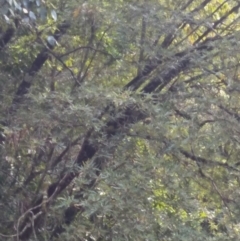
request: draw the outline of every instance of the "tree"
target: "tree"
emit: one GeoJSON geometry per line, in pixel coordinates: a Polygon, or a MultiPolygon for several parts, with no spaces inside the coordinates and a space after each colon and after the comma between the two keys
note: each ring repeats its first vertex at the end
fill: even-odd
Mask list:
{"type": "Polygon", "coordinates": [[[0,220],[0,236],[5,240],[199,240],[239,240],[239,160],[239,123],[238,72],[239,2],[234,0],[220,1],[213,0],[167,1],[93,1],[67,2],[58,0],[49,2],[22,2],[6,1],[7,11],[2,13],[0,42],[1,98],[1,141],[0,202],[2,213],[0,220]]]}

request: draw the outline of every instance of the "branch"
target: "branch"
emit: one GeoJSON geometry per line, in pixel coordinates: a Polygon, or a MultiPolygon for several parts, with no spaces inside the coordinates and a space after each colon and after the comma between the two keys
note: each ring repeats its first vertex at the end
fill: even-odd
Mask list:
{"type": "Polygon", "coordinates": [[[239,122],[240,122],[240,115],[235,112],[232,111],[225,107],[221,104],[221,105],[218,106],[219,108],[223,110],[228,114],[233,117],[239,122]]]}
{"type": "Polygon", "coordinates": [[[215,161],[210,160],[200,157],[199,157],[188,152],[183,149],[180,149],[180,153],[181,153],[186,157],[194,161],[196,161],[196,163],[204,164],[207,165],[220,166],[232,171],[240,172],[240,170],[232,166],[227,164],[228,163],[223,163],[215,161]]]}
{"type": "Polygon", "coordinates": [[[12,38],[15,32],[15,31],[14,27],[9,27],[5,32],[1,38],[0,39],[0,51],[7,45],[12,38]]]}
{"type": "MultiPolygon", "coordinates": [[[[149,83],[142,89],[142,92],[147,93],[151,93],[156,90],[160,91],[174,78],[179,74],[187,69],[191,67],[192,60],[191,62],[192,57],[191,54],[197,54],[202,55],[204,52],[213,50],[214,48],[211,44],[211,43],[220,39],[222,39],[218,36],[210,38],[207,39],[202,43],[196,47],[191,49],[192,50],[187,50],[178,53],[171,58],[175,60],[175,64],[173,65],[161,74],[151,79],[149,83]]],[[[231,36],[227,38],[231,38],[233,36],[231,36]]]]}
{"type": "MultiPolygon", "coordinates": [[[[125,90],[130,88],[132,90],[136,90],[140,85],[143,80],[141,80],[145,77],[149,76],[153,70],[155,70],[159,65],[163,63],[162,58],[164,57],[161,55],[157,54],[154,58],[150,59],[147,60],[145,65],[141,73],[139,74],[128,83],[124,88],[125,90]]],[[[175,37],[175,34],[171,33],[172,34],[168,34],[164,39],[161,45],[162,49],[166,49],[170,46],[173,41],[175,37]]],[[[201,5],[190,12],[193,13],[198,11],[204,8],[211,0],[205,0],[204,2],[200,4],[201,5]]],[[[184,19],[184,21],[176,26],[175,29],[181,29],[185,27],[186,22],[184,19]]],[[[186,9],[186,8],[194,1],[190,0],[181,8],[182,11],[186,9]]],[[[156,46],[158,41],[157,39],[152,46],[156,46]]]]}
{"type": "MultiPolygon", "coordinates": [[[[21,102],[23,96],[28,93],[30,86],[31,88],[33,78],[36,74],[42,67],[46,61],[49,57],[49,49],[51,50],[56,46],[54,45],[50,45],[49,43],[48,48],[46,47],[38,54],[32,65],[27,72],[25,77],[19,86],[17,90],[13,99],[12,104],[9,111],[10,113],[15,111],[16,110],[16,106],[21,102]]],[[[70,27],[70,23],[64,22],[58,26],[58,28],[53,35],[53,37],[57,42],[61,37],[62,35],[66,33],[67,29],[70,27]]]]}
{"type": "MultiPolygon", "coordinates": [[[[208,28],[197,40],[194,44],[197,44],[205,37],[211,32],[215,30],[217,26],[224,22],[224,20],[226,20],[228,16],[235,12],[237,12],[240,6],[240,1],[239,3],[223,16],[218,20],[213,23],[213,26],[208,28]]],[[[218,10],[219,9],[224,5],[226,1],[222,3],[214,12],[217,12],[218,10]]]]}

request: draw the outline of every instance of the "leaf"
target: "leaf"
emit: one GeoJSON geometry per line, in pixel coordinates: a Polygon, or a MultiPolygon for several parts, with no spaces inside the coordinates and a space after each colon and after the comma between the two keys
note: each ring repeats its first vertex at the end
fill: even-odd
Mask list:
{"type": "Polygon", "coordinates": [[[15,16],[14,12],[10,7],[9,10],[12,16],[15,16]]]}
{"type": "Polygon", "coordinates": [[[29,17],[33,20],[36,21],[36,16],[31,10],[29,13],[29,17]]]}
{"type": "Polygon", "coordinates": [[[36,0],[36,5],[39,6],[41,5],[41,1],[40,0],[36,0]]]}
{"type": "Polygon", "coordinates": [[[14,0],[14,5],[16,9],[21,10],[22,9],[20,4],[18,3],[14,0]]]}
{"type": "Polygon", "coordinates": [[[57,19],[57,14],[55,10],[52,10],[51,13],[51,15],[54,21],[58,20],[57,19]]]}
{"type": "Polygon", "coordinates": [[[12,6],[13,2],[13,0],[8,0],[9,5],[12,6]]]}
{"type": "Polygon", "coordinates": [[[48,36],[47,39],[48,43],[52,46],[56,45],[57,43],[56,39],[52,36],[48,36]]]}
{"type": "Polygon", "coordinates": [[[10,22],[10,20],[5,14],[3,15],[6,21],[9,22],[10,22]]]}
{"type": "Polygon", "coordinates": [[[27,14],[28,12],[29,11],[25,8],[22,8],[23,13],[27,14]]]}

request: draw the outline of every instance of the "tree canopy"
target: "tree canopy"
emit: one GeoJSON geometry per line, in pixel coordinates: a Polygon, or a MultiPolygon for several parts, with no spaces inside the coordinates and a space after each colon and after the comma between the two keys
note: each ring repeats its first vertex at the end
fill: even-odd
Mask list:
{"type": "Polygon", "coordinates": [[[29,241],[119,241],[123,240],[140,241],[210,241],[239,240],[240,236],[240,160],[240,100],[239,59],[240,17],[239,12],[240,2],[236,0],[110,0],[67,0],[17,0],[0,0],[0,7],[0,220],[0,240],[29,241]]]}

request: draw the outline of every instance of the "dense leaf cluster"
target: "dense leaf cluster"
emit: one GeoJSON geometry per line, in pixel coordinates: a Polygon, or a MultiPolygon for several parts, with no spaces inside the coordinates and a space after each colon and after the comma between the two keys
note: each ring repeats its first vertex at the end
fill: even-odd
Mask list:
{"type": "Polygon", "coordinates": [[[44,240],[115,241],[128,240],[145,241],[238,240],[240,236],[240,194],[239,189],[240,179],[239,156],[240,152],[239,59],[239,0],[170,0],[128,1],[112,0],[66,1],[62,0],[40,1],[16,1],[0,1],[3,7],[0,11],[0,207],[0,240],[44,240]]]}

